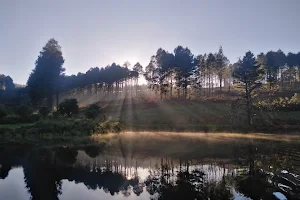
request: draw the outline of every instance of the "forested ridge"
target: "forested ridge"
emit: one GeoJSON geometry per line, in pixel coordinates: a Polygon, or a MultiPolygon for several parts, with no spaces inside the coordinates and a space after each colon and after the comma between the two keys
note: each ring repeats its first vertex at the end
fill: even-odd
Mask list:
{"type": "MultiPolygon", "coordinates": [[[[139,78],[144,77],[149,88],[154,91],[162,98],[171,97],[178,97],[191,98],[191,96],[198,97],[208,97],[217,95],[214,91],[231,90],[239,81],[235,76],[235,71],[242,63],[242,57],[231,64],[225,55],[221,46],[216,53],[193,54],[188,47],[185,48],[181,46],[176,47],[173,52],[169,52],[161,48],[157,50],[156,54],[152,56],[148,65],[143,67],[139,62],[132,66],[128,61],[121,65],[114,63],[104,67],[95,67],[91,68],[85,73],[80,72],[76,75],[65,75],[63,66],[64,60],[62,53],[62,49],[55,39],[50,39],[44,47],[35,63],[35,67],[29,77],[27,83],[27,87],[32,103],[37,105],[46,98],[52,99],[55,94],[74,89],[93,88],[109,91],[119,90],[127,86],[137,86],[139,78]]],[[[289,52],[286,54],[280,50],[261,53],[255,56],[256,65],[261,69],[261,73],[260,82],[266,86],[266,90],[273,90],[276,86],[279,90],[292,89],[297,89],[300,81],[300,52],[296,53],[289,52]]],[[[11,91],[15,89],[14,83],[10,76],[1,75],[0,80],[0,86],[3,96],[6,91],[11,91]]],[[[52,101],[49,100],[48,106],[52,107],[52,101]]]]}
{"type": "Polygon", "coordinates": [[[193,54],[188,47],[177,46],[172,53],[161,48],[151,57],[148,65],[142,66],[139,62],[133,65],[127,61],[122,65],[114,63],[104,67],[93,67],[84,73],[80,72],[76,75],[65,75],[63,49],[53,37],[46,43],[36,61],[34,68],[29,76],[26,86],[15,85],[12,78],[6,75],[0,75],[0,98],[2,118],[14,113],[21,117],[17,121],[37,111],[44,120],[48,116],[64,115],[69,117],[78,113],[79,109],[78,103],[82,106],[86,107],[91,104],[99,104],[88,109],[83,114],[88,118],[95,119],[103,105],[109,105],[105,111],[112,113],[116,121],[120,120],[129,128],[141,123],[135,119],[143,120],[142,111],[146,107],[139,107],[139,104],[149,106],[151,101],[160,102],[167,101],[163,107],[157,104],[156,116],[150,124],[144,125],[148,128],[164,122],[168,117],[171,121],[163,124],[176,130],[182,119],[176,119],[176,115],[183,116],[187,115],[188,123],[195,121],[194,127],[202,126],[205,119],[212,119],[234,126],[247,125],[247,127],[260,124],[260,126],[291,123],[295,125],[295,120],[280,119],[278,123],[276,112],[300,111],[300,103],[299,92],[300,72],[300,52],[296,53],[291,52],[285,53],[280,50],[261,53],[255,56],[251,51],[247,52],[235,62],[230,63],[223,50],[222,46],[214,53],[193,54]],[[187,111],[183,115],[176,113],[171,100],[185,100],[176,107],[187,110],[191,100],[199,101],[193,110],[204,115],[200,117],[191,116],[187,111]],[[211,104],[207,102],[212,102],[213,110],[203,109],[201,105],[211,104]],[[213,111],[216,105],[222,112],[213,111]],[[169,116],[162,120],[158,119],[165,114],[169,116]],[[225,102],[213,105],[217,101],[225,102]],[[111,105],[116,105],[113,109],[111,105]]]}

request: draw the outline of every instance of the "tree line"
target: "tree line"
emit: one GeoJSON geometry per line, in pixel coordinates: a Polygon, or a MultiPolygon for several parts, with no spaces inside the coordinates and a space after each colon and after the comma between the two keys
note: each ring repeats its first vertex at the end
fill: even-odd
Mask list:
{"type": "MultiPolygon", "coordinates": [[[[219,88],[219,91],[226,87],[230,90],[233,84],[240,81],[239,77],[234,76],[241,66],[242,59],[240,59],[236,62],[231,64],[223,52],[222,45],[219,49],[218,52],[201,54],[194,56],[189,49],[179,46],[175,48],[173,53],[169,53],[169,52],[160,48],[155,55],[151,57],[150,63],[145,68],[145,77],[150,88],[160,92],[161,98],[167,95],[172,97],[174,88],[176,88],[178,96],[183,96],[187,99],[187,92],[188,88],[194,91],[194,95],[199,96],[211,96],[215,88],[219,88]]],[[[262,75],[260,78],[261,82],[271,87],[278,86],[282,89],[296,87],[300,80],[300,52],[296,54],[289,52],[287,55],[279,49],[278,51],[270,51],[266,53],[261,53],[254,58],[255,62],[254,64],[261,69],[260,74],[262,75]]],[[[247,51],[248,56],[253,53],[247,51]]]]}
{"type": "MultiPolygon", "coordinates": [[[[248,61],[241,59],[234,63],[230,63],[228,59],[224,54],[222,45],[216,53],[209,53],[194,55],[189,48],[180,46],[176,47],[173,52],[169,52],[161,48],[157,50],[156,54],[152,56],[148,65],[143,69],[142,65],[138,63],[131,67],[129,62],[119,65],[115,63],[102,68],[96,67],[90,69],[85,73],[81,73],[69,76],[64,74],[65,70],[63,67],[64,61],[61,47],[55,39],[50,39],[43,48],[35,63],[35,67],[32,71],[27,82],[27,90],[32,103],[38,105],[46,101],[49,108],[53,108],[53,96],[56,96],[56,102],[58,103],[59,94],[65,91],[76,90],[85,90],[104,91],[108,94],[124,90],[128,91],[128,86],[132,91],[137,90],[139,77],[143,75],[147,82],[148,88],[162,99],[176,97],[190,98],[192,96],[196,98],[220,95],[224,89],[231,90],[233,85],[243,82],[243,78],[240,73],[243,63],[248,61]]],[[[290,52],[286,54],[279,49],[278,51],[270,51],[266,53],[260,53],[255,57],[250,51],[244,55],[255,61],[254,65],[259,69],[259,80],[261,84],[267,85],[271,88],[277,86],[283,89],[298,87],[300,80],[300,53],[294,53],[290,52]]],[[[0,76],[0,91],[13,90],[14,87],[12,79],[8,76],[0,76]]],[[[243,73],[246,77],[251,76],[251,69],[246,68],[243,73]]]]}
{"type": "Polygon", "coordinates": [[[36,65],[29,77],[27,84],[29,91],[29,95],[34,105],[40,104],[43,100],[47,99],[47,104],[49,108],[53,108],[53,95],[56,95],[56,103],[58,104],[59,93],[77,88],[78,89],[84,89],[89,88],[90,90],[93,88],[97,90],[106,89],[109,93],[114,88],[123,88],[126,84],[137,85],[138,83],[138,77],[142,70],[141,64],[137,63],[129,70],[130,64],[128,61],[122,66],[114,63],[103,68],[91,68],[85,73],[79,73],[76,75],[69,76],[64,74],[65,70],[63,67],[64,61],[62,54],[61,47],[55,39],[50,39],[41,52],[35,64],[36,65]]]}

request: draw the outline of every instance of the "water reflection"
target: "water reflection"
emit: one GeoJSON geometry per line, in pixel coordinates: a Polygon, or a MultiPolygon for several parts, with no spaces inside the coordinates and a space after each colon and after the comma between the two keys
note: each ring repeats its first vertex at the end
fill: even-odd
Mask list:
{"type": "MultiPolygon", "coordinates": [[[[0,186],[9,180],[9,173],[16,168],[23,169],[23,174],[16,175],[13,185],[23,181],[23,176],[26,190],[33,200],[38,199],[50,200],[55,199],[96,199],[103,198],[108,199],[116,197],[130,199],[151,199],[155,200],[184,199],[188,200],[203,199],[234,199],[238,196],[248,197],[252,199],[276,199],[274,193],[279,192],[288,199],[300,199],[300,182],[298,161],[300,153],[298,144],[290,144],[286,146],[279,146],[283,143],[271,142],[267,143],[261,142],[233,143],[229,145],[221,145],[225,152],[232,152],[219,156],[209,153],[206,157],[202,152],[200,157],[194,151],[194,159],[191,154],[187,156],[177,155],[160,158],[151,151],[143,152],[139,149],[132,150],[133,144],[128,145],[119,140],[119,153],[103,145],[74,148],[67,147],[51,148],[4,148],[0,154],[0,186]]],[[[1,192],[0,199],[4,198],[11,191],[1,192]]],[[[25,195],[13,199],[29,199],[25,195]]],[[[220,142],[213,147],[220,148],[220,142]]]]}

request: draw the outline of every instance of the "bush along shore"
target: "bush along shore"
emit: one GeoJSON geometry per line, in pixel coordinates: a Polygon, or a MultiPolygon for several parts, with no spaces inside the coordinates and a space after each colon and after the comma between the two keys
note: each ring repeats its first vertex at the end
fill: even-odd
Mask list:
{"type": "Polygon", "coordinates": [[[40,138],[44,139],[49,138],[66,138],[90,136],[95,133],[99,134],[103,134],[111,132],[118,133],[122,130],[119,123],[114,121],[103,112],[105,111],[95,104],[80,109],[76,99],[67,99],[60,103],[56,111],[51,112],[45,107],[40,108],[38,112],[28,106],[23,105],[22,107],[16,109],[15,113],[9,113],[5,107],[1,105],[0,108],[0,136],[2,142],[9,141],[15,141],[16,139],[35,138],[40,138]]]}

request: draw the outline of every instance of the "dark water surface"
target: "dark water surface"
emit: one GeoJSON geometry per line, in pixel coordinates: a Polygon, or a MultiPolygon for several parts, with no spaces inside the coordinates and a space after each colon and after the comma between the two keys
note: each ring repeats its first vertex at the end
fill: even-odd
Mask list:
{"type": "Polygon", "coordinates": [[[265,137],[242,137],[214,136],[204,135],[200,137],[177,134],[169,136],[162,134],[155,134],[149,135],[144,133],[137,136],[131,135],[121,135],[98,140],[96,144],[77,147],[71,145],[58,147],[39,148],[35,146],[6,146],[0,147],[0,199],[16,200],[35,199],[87,200],[104,199],[163,199],[167,200],[176,199],[192,200],[197,199],[300,199],[300,143],[298,138],[288,138],[271,136],[265,137]]]}

